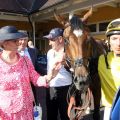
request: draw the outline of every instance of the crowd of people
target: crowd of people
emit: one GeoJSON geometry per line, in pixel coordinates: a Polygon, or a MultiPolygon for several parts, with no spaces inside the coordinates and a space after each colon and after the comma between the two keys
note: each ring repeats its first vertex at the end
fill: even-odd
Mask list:
{"type": "MultiPolygon", "coordinates": [[[[49,40],[49,44],[52,48],[48,51],[47,56],[47,75],[41,76],[39,72],[36,69],[37,50],[36,50],[34,45],[29,40],[30,46],[28,46],[28,39],[29,41],[28,35],[25,31],[17,30],[15,26],[5,26],[0,28],[0,48],[1,46],[0,54],[0,85],[0,120],[33,120],[33,95],[31,91],[31,84],[34,95],[35,95],[35,86],[43,87],[42,86],[46,87],[46,96],[47,116],[47,120],[69,120],[67,113],[68,104],[66,98],[69,87],[72,83],[72,75],[70,72],[62,62],[65,56],[64,53],[64,44],[63,29],[59,28],[54,28],[50,31],[48,35],[43,37],[49,40]]],[[[104,116],[103,120],[120,120],[120,88],[119,90],[120,82],[120,17],[110,22],[107,27],[106,34],[105,34],[108,39],[108,43],[110,47],[110,52],[107,53],[107,55],[100,55],[98,62],[98,72],[100,77],[101,83],[101,94],[102,92],[101,101],[102,105],[105,107],[104,112],[104,116]]]]}

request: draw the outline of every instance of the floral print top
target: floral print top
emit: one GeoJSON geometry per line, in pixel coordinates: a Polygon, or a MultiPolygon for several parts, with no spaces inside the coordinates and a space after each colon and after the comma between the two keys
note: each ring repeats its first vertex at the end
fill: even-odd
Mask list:
{"type": "Polygon", "coordinates": [[[6,63],[0,58],[0,110],[2,110],[2,112],[9,113],[16,113],[21,110],[25,108],[25,107],[33,102],[33,94],[32,96],[30,81],[35,85],[39,84],[40,86],[40,80],[39,82],[37,81],[40,76],[34,69],[34,68],[29,58],[25,57],[20,57],[19,61],[16,64],[10,65],[6,63]]]}

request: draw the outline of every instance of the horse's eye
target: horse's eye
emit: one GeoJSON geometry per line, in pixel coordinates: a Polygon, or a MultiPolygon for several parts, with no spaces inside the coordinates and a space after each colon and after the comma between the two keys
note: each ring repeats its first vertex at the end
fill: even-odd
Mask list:
{"type": "Polygon", "coordinates": [[[75,77],[74,80],[74,82],[77,82],[77,77],[75,77]]]}
{"type": "Polygon", "coordinates": [[[77,62],[75,62],[75,65],[77,65],[77,62]]]}

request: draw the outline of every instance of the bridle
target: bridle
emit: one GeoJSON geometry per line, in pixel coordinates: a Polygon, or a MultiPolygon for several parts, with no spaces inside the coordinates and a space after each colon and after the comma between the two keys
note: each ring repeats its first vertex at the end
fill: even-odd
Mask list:
{"type": "MultiPolygon", "coordinates": [[[[75,59],[75,60],[66,55],[65,60],[68,67],[71,68],[72,67],[75,71],[75,68],[84,66],[86,69],[89,69],[89,66],[90,58],[82,57],[84,58],[79,58],[75,59]],[[73,63],[73,65],[70,64],[73,63]]],[[[91,96],[92,92],[91,94],[91,91],[89,87],[88,88],[85,93],[87,93],[86,96],[88,100],[86,104],[82,106],[77,106],[79,107],[74,106],[73,109],[77,111],[75,117],[74,116],[75,120],[78,120],[81,116],[81,115],[87,108],[90,104],[91,96]]],[[[70,46],[70,44],[69,39],[68,39],[64,37],[64,51],[66,54],[66,46],[70,46]]],[[[74,80],[73,80],[73,84],[70,88],[68,92],[68,94],[67,98],[69,99],[70,97],[70,92],[73,88],[75,85],[74,80]]],[[[91,73],[88,73],[89,79],[91,79],[90,74],[91,73]]],[[[77,89],[76,88],[73,92],[73,95],[75,93],[77,89]]],[[[75,78],[75,75],[73,71],[73,79],[75,78]]],[[[69,100],[68,101],[69,104],[69,100]]]]}
{"type": "MultiPolygon", "coordinates": [[[[68,56],[67,57],[67,53],[65,59],[65,60],[68,67],[70,68],[71,66],[71,62],[73,62],[73,65],[72,66],[74,70],[76,67],[85,66],[87,69],[89,66],[90,58],[82,57],[84,58],[79,58],[75,59],[75,60],[71,58],[68,56]],[[84,61],[87,61],[87,63],[86,65],[84,61]]],[[[70,45],[70,44],[69,40],[64,37],[64,42],[65,40],[64,45],[64,53],[66,53],[66,46],[69,45],[70,45]]]]}
{"type": "MultiPolygon", "coordinates": [[[[100,48],[99,46],[95,46],[97,45],[93,38],[91,36],[90,38],[90,42],[86,45],[88,45],[88,46],[85,46],[88,49],[85,49],[86,51],[77,51],[78,49],[75,48],[78,42],[81,42],[81,43],[78,44],[82,45],[85,43],[82,43],[82,41],[75,41],[76,43],[72,40],[78,40],[75,38],[72,39],[72,37],[74,37],[75,34],[77,38],[81,35],[81,32],[77,31],[72,31],[71,33],[71,30],[78,30],[80,26],[81,29],[82,27],[81,25],[87,22],[89,17],[93,14],[92,6],[91,9],[81,18],[72,16],[72,18],[74,17],[74,19],[71,19],[70,18],[68,22],[63,16],[59,15],[56,14],[56,11],[54,11],[54,15],[57,21],[65,28],[64,32],[64,37],[65,43],[64,48],[64,52],[68,54],[68,57],[67,54],[65,60],[66,62],[68,67],[71,68],[71,67],[75,69],[76,71],[77,80],[81,80],[79,78],[79,76],[83,75],[84,76],[86,75],[88,71],[85,70],[90,69],[89,70],[89,79],[93,79],[90,81],[96,80],[95,77],[97,77],[97,64],[99,55],[103,52],[100,48]],[[85,53],[86,58],[82,58],[78,57],[81,55],[82,57],[83,52],[85,53]],[[69,51],[72,46],[75,51],[69,51]],[[71,45],[70,47],[66,47],[67,45],[71,45]],[[89,44],[90,43],[91,46],[89,48],[89,44]],[[93,49],[97,47],[97,50],[95,49],[96,50],[93,49]],[[89,55],[92,58],[88,58],[89,55]],[[74,43],[74,44],[71,44],[72,41],[74,43]],[[83,74],[82,71],[82,70],[84,70],[83,74]],[[74,56],[75,54],[78,56],[74,56]],[[71,27],[68,27],[69,25],[71,27]],[[66,29],[67,26],[68,28],[66,29]],[[81,54],[79,55],[76,54],[81,54]],[[79,20],[80,18],[80,22],[79,20]],[[91,51],[88,51],[89,50],[91,51]],[[84,62],[85,61],[87,62],[84,62]],[[86,69],[85,68],[86,66],[86,69]]],[[[90,89],[88,89],[87,91],[89,98],[88,96],[89,101],[87,104],[85,101],[84,105],[86,106],[81,105],[81,102],[78,106],[78,104],[75,106],[74,102],[68,101],[68,105],[69,103],[68,110],[68,115],[70,115],[70,111],[74,109],[77,113],[75,111],[75,118],[73,114],[71,114],[74,118],[72,119],[77,120],[78,120],[83,112],[84,111],[86,110],[87,106],[89,106],[90,101],[91,97],[91,91],[89,92],[90,89]],[[70,105],[69,102],[71,103],[70,105]],[[80,104],[80,108],[79,106],[80,104]],[[77,106],[79,107],[76,107],[77,106]]],[[[78,90],[74,89],[74,84],[73,83],[69,89],[67,98],[69,99],[67,100],[72,100],[68,98],[72,97],[73,98],[75,94],[78,95],[77,93],[78,90]],[[73,97],[71,96],[69,95],[73,95],[73,97]],[[74,90],[72,91],[73,88],[74,90]],[[74,94],[71,94],[72,93],[74,94]]],[[[98,93],[94,94],[93,95],[95,108],[95,111],[99,109],[99,103],[95,100],[97,96],[99,91],[99,88],[94,90],[98,93]]],[[[98,84],[97,86],[92,86],[95,84],[93,82],[93,85],[91,83],[91,89],[98,86],[99,87],[99,83],[98,84]]],[[[86,27],[88,26],[82,26],[87,28],[84,29],[89,32],[89,29],[86,27]]],[[[83,46],[80,46],[79,50],[80,48],[82,50],[82,48],[83,46]]],[[[85,35],[87,35],[86,31],[85,34],[82,32],[85,35]]],[[[94,112],[94,113],[95,115],[96,113],[94,112]]],[[[99,96],[98,99],[100,98],[99,96]]],[[[74,72],[73,74],[75,74],[74,72]]],[[[76,96],[78,97],[80,96],[76,96]]],[[[89,38],[88,39],[89,41],[89,38]]],[[[95,82],[96,84],[96,81],[95,82]]],[[[79,99],[78,100],[79,102],[79,99]]]]}

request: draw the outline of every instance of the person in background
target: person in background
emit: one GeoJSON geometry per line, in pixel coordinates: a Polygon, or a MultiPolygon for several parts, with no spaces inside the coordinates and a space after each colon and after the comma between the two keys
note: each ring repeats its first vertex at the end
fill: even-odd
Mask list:
{"type": "Polygon", "coordinates": [[[33,48],[30,48],[28,45],[28,40],[29,40],[28,36],[27,31],[21,30],[18,31],[25,33],[23,34],[26,34],[26,37],[22,38],[19,39],[19,43],[18,50],[21,56],[27,56],[32,62],[35,68],[36,68],[36,64],[37,56],[38,52],[37,54],[37,49],[33,48]]]}
{"type": "Polygon", "coordinates": [[[26,34],[23,33],[18,31],[15,26],[5,26],[0,28],[0,47],[2,47],[2,52],[0,52],[0,99],[0,120],[33,120],[33,98],[30,85],[30,80],[34,85],[39,86],[48,86],[48,84],[57,74],[61,67],[61,63],[65,54],[61,53],[61,59],[55,61],[52,67],[52,69],[47,75],[43,76],[41,76],[36,72],[32,63],[29,59],[28,57],[24,56],[25,57],[20,56],[18,52],[19,40],[22,38],[27,37],[26,34]]]}
{"type": "Polygon", "coordinates": [[[31,48],[35,48],[35,46],[34,46],[32,41],[30,39],[28,42],[28,47],[31,48]]]}
{"type": "MultiPolygon", "coordinates": [[[[37,61],[38,51],[35,47],[31,47],[27,44],[32,41],[29,41],[29,37],[28,36],[27,31],[23,30],[19,30],[19,31],[24,33],[25,35],[26,33],[26,37],[22,38],[19,39],[19,43],[18,50],[21,56],[26,56],[30,59],[33,64],[36,71],[41,75],[43,75],[42,72],[42,68],[39,68],[39,65],[37,61]]],[[[45,98],[46,100],[45,95],[46,91],[45,93],[45,87],[43,87],[33,86],[35,85],[31,83],[31,85],[34,96],[35,103],[33,101],[34,105],[36,103],[36,105],[41,105],[43,113],[42,111],[42,119],[45,120],[46,118],[46,111],[45,113],[46,109],[45,104],[45,98]],[[42,96],[42,100],[41,98],[42,96]]]]}
{"type": "MultiPolygon", "coordinates": [[[[50,87],[48,88],[47,93],[46,99],[47,103],[47,120],[58,120],[58,115],[60,118],[60,120],[69,120],[67,113],[68,104],[67,101],[67,94],[70,84],[71,86],[72,81],[72,77],[71,73],[67,71],[64,65],[63,65],[60,70],[58,74],[49,84],[50,87]]],[[[49,45],[50,45],[53,47],[48,51],[47,56],[47,72],[49,73],[51,70],[53,62],[57,60],[55,59],[60,59],[59,53],[64,52],[64,47],[63,30],[60,28],[53,28],[48,35],[44,36],[45,39],[46,37],[49,41],[49,45]]]]}
{"type": "MultiPolygon", "coordinates": [[[[107,55],[102,55],[99,57],[98,66],[98,71],[100,78],[101,82],[102,98],[102,105],[105,107],[104,112],[104,120],[108,120],[111,118],[109,118],[112,105],[114,96],[120,85],[120,18],[119,18],[110,22],[107,27],[106,35],[108,39],[108,44],[110,44],[110,48],[111,52],[108,52],[107,55]]],[[[118,119],[113,119],[116,120],[118,119]]]]}

